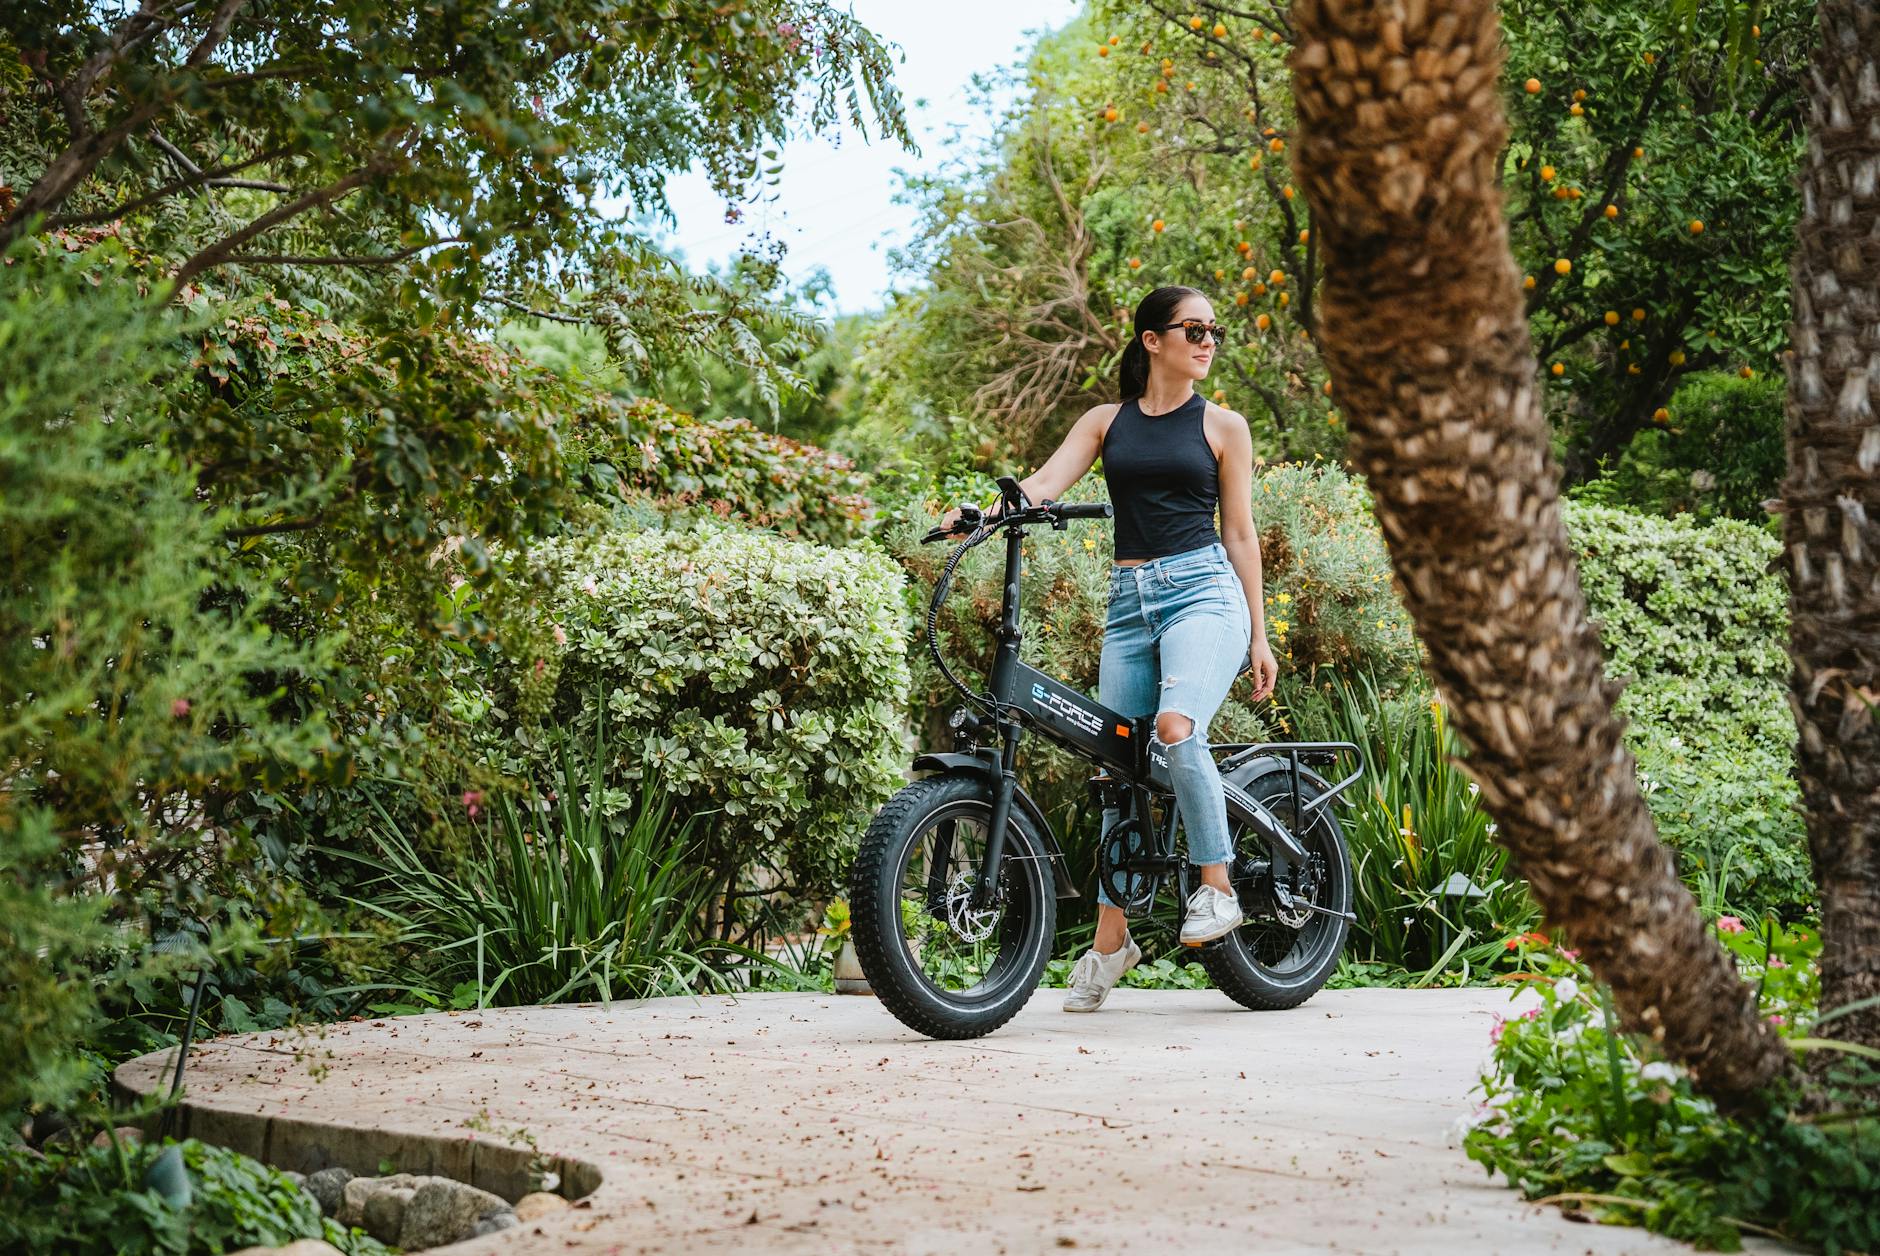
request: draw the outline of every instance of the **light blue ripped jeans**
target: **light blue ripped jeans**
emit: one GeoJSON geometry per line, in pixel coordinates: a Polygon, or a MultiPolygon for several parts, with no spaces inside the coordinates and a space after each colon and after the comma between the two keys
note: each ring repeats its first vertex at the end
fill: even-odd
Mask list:
{"type": "MultiPolygon", "coordinates": [[[[1130,566],[1114,566],[1100,664],[1098,701],[1128,718],[1174,712],[1193,721],[1193,734],[1166,746],[1170,774],[1186,837],[1189,862],[1202,866],[1230,861],[1232,853],[1222,782],[1205,738],[1207,726],[1225,698],[1246,657],[1251,638],[1251,616],[1243,585],[1220,542],[1130,566]]],[[[1101,819],[1105,831],[1120,818],[1117,809],[1105,808],[1101,819]]],[[[1098,902],[1115,907],[1100,882],[1098,902]]]]}

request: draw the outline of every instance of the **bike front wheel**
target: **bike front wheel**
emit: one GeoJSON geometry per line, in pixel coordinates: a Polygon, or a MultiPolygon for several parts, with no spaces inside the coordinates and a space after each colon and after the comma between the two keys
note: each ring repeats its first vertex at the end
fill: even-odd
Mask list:
{"type": "Polygon", "coordinates": [[[851,929],[857,956],[873,992],[895,1017],[914,1031],[939,1039],[975,1038],[994,1031],[1017,1013],[1036,990],[1049,956],[1055,925],[1055,884],[1045,837],[1017,806],[1011,810],[996,891],[979,909],[970,902],[991,831],[992,789],[983,778],[967,773],[950,773],[921,779],[903,788],[877,813],[862,842],[850,878],[851,929]]]}

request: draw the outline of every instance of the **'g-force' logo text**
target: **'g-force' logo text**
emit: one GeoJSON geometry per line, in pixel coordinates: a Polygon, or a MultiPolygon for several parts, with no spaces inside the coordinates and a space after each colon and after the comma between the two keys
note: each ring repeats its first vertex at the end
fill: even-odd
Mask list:
{"type": "Polygon", "coordinates": [[[1063,719],[1082,731],[1093,735],[1100,732],[1103,722],[1098,715],[1045,689],[1043,685],[1034,683],[1032,687],[1032,696],[1036,704],[1045,712],[1063,719]]]}

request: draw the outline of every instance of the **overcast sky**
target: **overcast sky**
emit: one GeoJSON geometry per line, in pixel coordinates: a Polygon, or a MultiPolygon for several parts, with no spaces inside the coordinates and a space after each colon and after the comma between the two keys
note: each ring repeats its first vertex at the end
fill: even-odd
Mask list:
{"type": "Polygon", "coordinates": [[[702,273],[709,262],[724,263],[749,239],[755,246],[765,230],[788,246],[783,268],[792,281],[801,282],[819,265],[828,271],[834,290],[834,312],[853,313],[881,307],[890,285],[886,250],[910,239],[916,207],[891,201],[902,181],[893,170],[932,171],[952,152],[941,142],[963,123],[967,137],[984,137],[992,119],[967,103],[971,75],[1024,56],[1043,30],[1060,28],[1078,14],[1082,0],[949,0],[945,3],[916,3],[911,0],[852,0],[849,11],[883,41],[900,47],[892,73],[921,153],[918,159],[899,144],[870,132],[870,143],[845,123],[814,139],[794,141],[783,149],[784,168],[776,189],[760,188],[737,225],[725,223],[725,202],[712,192],[702,171],[671,176],[665,189],[679,223],[677,230],[655,232],[663,247],[682,251],[687,268],[702,273]]]}

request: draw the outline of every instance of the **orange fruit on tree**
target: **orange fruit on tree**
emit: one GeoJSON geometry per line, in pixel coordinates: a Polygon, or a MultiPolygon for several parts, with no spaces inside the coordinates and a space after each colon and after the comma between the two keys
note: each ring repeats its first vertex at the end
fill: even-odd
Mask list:
{"type": "Polygon", "coordinates": [[[1097,51],[1097,55],[1100,57],[1107,57],[1109,54],[1109,45],[1100,45],[1097,51]]]}
{"type": "Polygon", "coordinates": [[[1276,154],[1282,152],[1285,146],[1283,139],[1276,137],[1269,141],[1268,147],[1271,152],[1276,154]]]}
{"type": "Polygon", "coordinates": [[[1248,294],[1244,291],[1236,294],[1234,303],[1238,306],[1244,306],[1248,304],[1250,299],[1248,294]]]}
{"type": "Polygon", "coordinates": [[[1571,116],[1580,117],[1584,115],[1584,110],[1582,105],[1578,103],[1574,103],[1570,107],[1569,111],[1571,116]]]}
{"type": "Polygon", "coordinates": [[[1753,378],[1754,374],[1753,369],[1746,365],[1739,370],[1739,374],[1741,378],[1748,379],[1753,378]]]}
{"type": "Polygon", "coordinates": [[[1154,91],[1158,93],[1166,93],[1169,89],[1169,85],[1167,79],[1159,79],[1154,86],[1154,91]]]}
{"type": "Polygon", "coordinates": [[[1226,272],[1220,268],[1216,268],[1213,273],[1214,278],[1217,282],[1223,280],[1226,272]]]}
{"type": "Polygon", "coordinates": [[[1282,291],[1278,294],[1277,302],[1283,308],[1289,305],[1290,295],[1288,292],[1282,291]]]}
{"type": "Polygon", "coordinates": [[[1263,296],[1267,294],[1268,290],[1268,285],[1263,282],[1254,283],[1253,289],[1255,296],[1263,296]]]}
{"type": "Polygon", "coordinates": [[[1158,218],[1152,222],[1152,230],[1158,233],[1165,231],[1165,220],[1158,218]]]}
{"type": "Polygon", "coordinates": [[[1526,275],[1523,281],[1523,289],[1532,291],[1537,285],[1537,279],[1532,275],[1526,275]]]}
{"type": "Polygon", "coordinates": [[[1111,122],[1117,121],[1120,115],[1118,109],[1111,107],[1105,110],[1103,116],[1106,121],[1111,122]]]}
{"type": "Polygon", "coordinates": [[[1261,331],[1268,330],[1272,324],[1272,319],[1267,313],[1261,313],[1256,317],[1255,322],[1256,328],[1261,331]]]}
{"type": "Polygon", "coordinates": [[[1250,158],[1250,169],[1257,172],[1261,167],[1263,159],[1262,155],[1256,154],[1250,158]]]}
{"type": "Polygon", "coordinates": [[[1554,264],[1554,269],[1557,274],[1564,276],[1570,273],[1572,268],[1572,264],[1570,260],[1565,258],[1558,258],[1554,264]]]}
{"type": "Polygon", "coordinates": [[[1224,389],[1217,389],[1213,394],[1213,400],[1220,403],[1226,399],[1226,394],[1224,389]]]}
{"type": "Polygon", "coordinates": [[[1616,310],[1608,310],[1603,314],[1604,322],[1609,326],[1616,326],[1620,321],[1620,316],[1616,310]]]}
{"type": "Polygon", "coordinates": [[[1190,29],[1199,30],[1203,25],[1203,19],[1198,16],[1190,17],[1189,23],[1190,29]]]}
{"type": "Polygon", "coordinates": [[[1550,368],[1551,373],[1557,377],[1564,375],[1565,368],[1563,363],[1558,362],[1554,362],[1550,368]]]}
{"type": "Polygon", "coordinates": [[[1654,53],[1648,51],[1643,54],[1643,59],[1645,64],[1650,65],[1655,64],[1656,58],[1654,53]]]}
{"type": "Polygon", "coordinates": [[[1555,199],[1564,200],[1569,199],[1572,195],[1572,190],[1564,185],[1559,185],[1554,188],[1553,195],[1555,199]]]}
{"type": "Polygon", "coordinates": [[[1193,92],[1197,86],[1194,80],[1186,80],[1184,85],[1186,90],[1193,92]]]}
{"type": "Polygon", "coordinates": [[[1645,155],[1645,150],[1640,146],[1635,146],[1632,152],[1633,159],[1642,159],[1645,155]]]}
{"type": "Polygon", "coordinates": [[[1635,376],[1641,374],[1641,368],[1635,363],[1627,365],[1627,374],[1635,376]]]}
{"type": "Polygon", "coordinates": [[[1531,77],[1525,81],[1525,89],[1528,94],[1538,94],[1542,89],[1542,85],[1539,79],[1531,77]]]}
{"type": "Polygon", "coordinates": [[[1305,244],[1309,242],[1310,236],[1310,229],[1303,229],[1299,233],[1298,240],[1300,244],[1305,244]]]}
{"type": "Polygon", "coordinates": [[[1576,200],[1581,199],[1584,194],[1582,190],[1576,187],[1569,187],[1568,192],[1569,198],[1576,200]]]}
{"type": "Polygon", "coordinates": [[[1540,178],[1544,181],[1552,181],[1556,175],[1556,171],[1553,166],[1544,164],[1540,170],[1540,178]]]}
{"type": "Polygon", "coordinates": [[[1137,129],[1139,133],[1147,133],[1150,128],[1148,123],[1146,121],[1137,123],[1137,129]]]}
{"type": "Polygon", "coordinates": [[[1250,266],[1243,270],[1241,278],[1245,281],[1251,281],[1257,279],[1257,270],[1250,266]]]}
{"type": "Polygon", "coordinates": [[[1248,242],[1242,239],[1236,246],[1238,252],[1244,256],[1249,255],[1253,246],[1248,242]]]}
{"type": "Polygon", "coordinates": [[[1635,307],[1632,311],[1631,315],[1634,321],[1643,321],[1646,317],[1646,311],[1641,307],[1635,307]]]}
{"type": "Polygon", "coordinates": [[[1669,418],[1668,410],[1663,407],[1659,407],[1652,413],[1652,420],[1657,423],[1665,423],[1669,418]]]}
{"type": "Polygon", "coordinates": [[[1270,44],[1278,44],[1283,41],[1281,35],[1277,32],[1270,32],[1267,37],[1270,44]]]}
{"type": "Polygon", "coordinates": [[[1285,199],[1290,200],[1294,199],[1296,194],[1295,188],[1289,184],[1282,187],[1282,195],[1285,199]]]}
{"type": "Polygon", "coordinates": [[[1703,233],[1704,227],[1704,223],[1700,220],[1693,220],[1689,223],[1689,231],[1694,235],[1703,233]]]}
{"type": "Polygon", "coordinates": [[[1761,33],[1759,25],[1752,24],[1750,31],[1752,38],[1759,38],[1761,33]]]}
{"type": "Polygon", "coordinates": [[[1140,258],[1132,257],[1128,260],[1128,264],[1131,269],[1139,269],[1142,264],[1140,258]]]}
{"type": "Polygon", "coordinates": [[[1584,89],[1576,89],[1573,94],[1572,99],[1576,102],[1582,101],[1586,98],[1587,94],[1584,89]]]}
{"type": "Polygon", "coordinates": [[[1674,349],[1668,356],[1669,363],[1675,366],[1684,364],[1686,360],[1686,354],[1680,349],[1674,349]]]}
{"type": "Polygon", "coordinates": [[[1604,216],[1608,219],[1616,219],[1619,213],[1618,207],[1614,204],[1607,204],[1604,209],[1604,216]]]}
{"type": "Polygon", "coordinates": [[[1225,25],[1217,22],[1212,29],[1212,34],[1217,38],[1224,38],[1227,33],[1227,29],[1225,25]]]}
{"type": "Polygon", "coordinates": [[[1629,338],[1621,341],[1619,346],[1620,350],[1628,350],[1630,346],[1629,338]]]}
{"type": "Polygon", "coordinates": [[[1328,396],[1332,395],[1333,387],[1331,380],[1327,380],[1323,386],[1322,391],[1324,395],[1328,396]]]}

